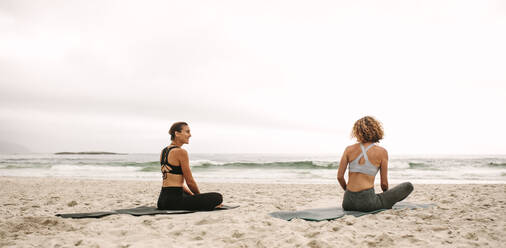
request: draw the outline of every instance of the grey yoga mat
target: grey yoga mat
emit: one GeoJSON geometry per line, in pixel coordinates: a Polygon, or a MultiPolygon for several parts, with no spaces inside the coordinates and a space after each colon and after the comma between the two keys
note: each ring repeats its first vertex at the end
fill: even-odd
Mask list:
{"type": "MultiPolygon", "coordinates": [[[[99,218],[110,215],[117,214],[129,214],[135,216],[149,215],[168,214],[184,214],[197,212],[198,211],[186,210],[160,210],[155,207],[143,206],[127,209],[121,209],[109,211],[99,212],[76,213],[62,214],[56,214],[56,216],[64,218],[99,218]]],[[[212,211],[234,209],[240,206],[234,206],[224,205],[219,208],[215,209],[212,211]]]]}
{"type": "MultiPolygon", "coordinates": [[[[315,221],[332,220],[340,218],[346,215],[352,215],[356,217],[369,214],[374,214],[389,209],[382,209],[369,212],[350,211],[346,211],[339,207],[332,207],[328,208],[309,209],[298,211],[282,211],[269,213],[269,215],[273,217],[278,218],[289,221],[296,218],[311,221],[315,221]]],[[[394,205],[392,209],[408,209],[427,208],[435,206],[434,204],[419,204],[407,202],[399,202],[394,205]]]]}

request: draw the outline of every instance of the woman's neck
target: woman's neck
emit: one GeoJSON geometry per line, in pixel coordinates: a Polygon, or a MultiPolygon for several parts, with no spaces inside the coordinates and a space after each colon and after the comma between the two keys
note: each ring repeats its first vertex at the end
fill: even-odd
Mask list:
{"type": "Polygon", "coordinates": [[[179,141],[172,141],[170,145],[172,146],[176,146],[180,147],[185,143],[183,143],[179,141]]]}

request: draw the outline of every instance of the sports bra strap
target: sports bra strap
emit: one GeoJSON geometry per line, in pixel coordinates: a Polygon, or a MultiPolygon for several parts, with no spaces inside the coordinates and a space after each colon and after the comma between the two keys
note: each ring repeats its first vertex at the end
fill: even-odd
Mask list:
{"type": "Polygon", "coordinates": [[[367,152],[373,145],[374,147],[374,143],[370,145],[366,148],[364,150],[364,147],[362,143],[360,143],[360,146],[362,150],[362,155],[364,156],[365,160],[369,161],[368,159],[367,152]]]}
{"type": "Polygon", "coordinates": [[[162,150],[162,155],[160,163],[163,165],[164,164],[166,164],[167,150],[166,148],[162,150]]]}
{"type": "Polygon", "coordinates": [[[171,150],[175,148],[180,148],[177,146],[173,146],[167,149],[166,147],[164,150],[163,150],[161,163],[162,165],[167,164],[168,164],[168,155],[170,151],[171,150]]]}
{"type": "Polygon", "coordinates": [[[178,146],[174,146],[169,148],[168,147],[164,148],[162,152],[162,157],[160,163],[161,163],[161,167],[163,178],[164,180],[166,177],[166,175],[167,173],[179,175],[183,175],[183,174],[181,166],[177,166],[171,165],[168,161],[168,155],[170,151],[171,150],[175,148],[179,148],[178,146]],[[169,171],[165,171],[164,168],[166,166],[170,168],[170,170],[169,171]]]}

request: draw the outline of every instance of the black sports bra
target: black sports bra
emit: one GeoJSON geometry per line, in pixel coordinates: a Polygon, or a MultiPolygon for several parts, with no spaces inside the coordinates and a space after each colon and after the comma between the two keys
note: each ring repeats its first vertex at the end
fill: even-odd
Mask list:
{"type": "Polygon", "coordinates": [[[171,150],[174,148],[179,148],[178,146],[174,146],[169,148],[167,147],[162,150],[162,154],[161,161],[160,160],[162,174],[164,179],[166,178],[166,174],[168,173],[172,174],[181,175],[183,174],[181,167],[182,166],[175,166],[168,163],[168,158],[167,158],[170,151],[171,150]],[[170,167],[170,170],[166,168],[166,167],[170,167]]]}

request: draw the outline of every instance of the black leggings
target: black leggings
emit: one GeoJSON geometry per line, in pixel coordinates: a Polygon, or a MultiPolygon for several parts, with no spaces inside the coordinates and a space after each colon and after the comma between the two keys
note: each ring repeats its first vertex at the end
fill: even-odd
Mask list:
{"type": "Polygon", "coordinates": [[[413,190],[413,186],[410,182],[402,183],[391,189],[376,195],[373,188],[357,192],[354,192],[346,190],[344,196],[342,204],[343,209],[349,211],[360,211],[367,212],[376,210],[381,209],[391,209],[394,204],[406,198],[413,190]]]}
{"type": "Polygon", "coordinates": [[[212,210],[218,205],[222,203],[222,195],[218,193],[207,193],[192,195],[190,195],[183,191],[183,187],[162,187],[158,200],[157,205],[157,209],[168,210],[212,210]]]}

